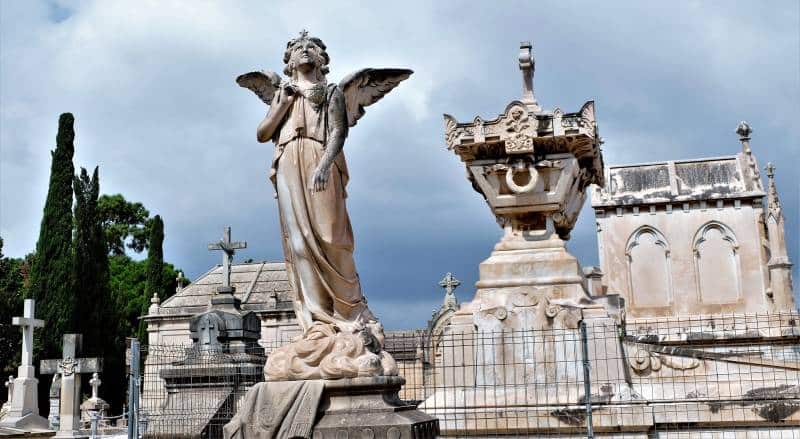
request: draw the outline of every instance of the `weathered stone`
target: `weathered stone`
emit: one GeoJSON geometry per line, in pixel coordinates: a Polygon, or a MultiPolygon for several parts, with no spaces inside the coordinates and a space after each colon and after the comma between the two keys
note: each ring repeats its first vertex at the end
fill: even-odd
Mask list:
{"type": "Polygon", "coordinates": [[[13,317],[12,324],[21,327],[22,335],[22,347],[21,362],[18,368],[17,377],[13,379],[13,383],[7,385],[9,392],[9,401],[0,420],[0,426],[23,429],[29,431],[49,429],[48,420],[39,415],[37,388],[38,388],[38,380],[35,376],[35,368],[33,364],[33,333],[35,329],[44,326],[44,321],[35,318],[35,301],[31,299],[24,299],[24,312],[22,317],[13,317]]]}

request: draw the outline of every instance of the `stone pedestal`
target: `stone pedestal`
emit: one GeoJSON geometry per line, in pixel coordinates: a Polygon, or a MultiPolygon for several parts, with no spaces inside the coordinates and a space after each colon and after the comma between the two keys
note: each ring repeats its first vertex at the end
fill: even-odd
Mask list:
{"type": "Polygon", "coordinates": [[[438,437],[439,425],[437,419],[416,409],[412,406],[404,404],[398,397],[398,393],[405,382],[404,378],[393,376],[361,378],[334,380],[326,380],[321,402],[318,411],[319,420],[314,428],[313,437],[317,439],[352,438],[401,439],[422,439],[438,437]]]}
{"type": "Polygon", "coordinates": [[[13,381],[12,392],[9,396],[8,412],[3,417],[0,421],[0,426],[16,428],[26,430],[43,430],[49,428],[49,424],[47,419],[39,415],[37,393],[38,381],[35,377],[35,371],[33,366],[18,366],[18,375],[13,381]]]}

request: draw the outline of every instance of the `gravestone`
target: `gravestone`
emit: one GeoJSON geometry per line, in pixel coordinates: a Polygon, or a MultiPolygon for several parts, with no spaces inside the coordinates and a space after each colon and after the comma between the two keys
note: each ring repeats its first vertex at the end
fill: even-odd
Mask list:
{"type": "Polygon", "coordinates": [[[99,397],[98,390],[101,383],[102,383],[97,372],[95,372],[89,383],[92,389],[92,396],[82,403],[80,407],[82,420],[87,421],[91,421],[95,416],[99,416],[102,420],[110,406],[106,401],[99,397]]]}
{"type": "Polygon", "coordinates": [[[62,359],[41,360],[39,371],[43,374],[60,374],[61,378],[59,430],[54,438],[88,437],[80,432],[80,402],[81,374],[102,371],[102,358],[78,358],[82,347],[82,334],[63,334],[62,359]]]}
{"type": "Polygon", "coordinates": [[[33,364],[33,333],[35,329],[44,325],[44,321],[34,318],[35,310],[35,301],[27,298],[24,302],[24,311],[22,317],[16,317],[12,318],[12,324],[21,327],[22,335],[22,355],[17,377],[13,380],[13,384],[8,386],[9,390],[9,403],[7,412],[0,421],[0,426],[17,428],[26,430],[41,429],[48,429],[49,425],[47,420],[39,415],[37,391],[38,381],[35,377],[35,368],[33,364]]]}
{"type": "Polygon", "coordinates": [[[56,430],[58,429],[60,422],[60,402],[61,380],[61,375],[57,373],[53,375],[49,391],[49,409],[48,420],[51,429],[56,430]]]}

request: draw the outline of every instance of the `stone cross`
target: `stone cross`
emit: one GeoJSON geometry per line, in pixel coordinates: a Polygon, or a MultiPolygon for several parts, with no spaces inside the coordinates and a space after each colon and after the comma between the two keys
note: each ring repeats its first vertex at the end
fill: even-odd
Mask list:
{"type": "Polygon", "coordinates": [[[33,337],[35,328],[44,327],[44,321],[35,318],[35,301],[31,299],[25,299],[23,317],[12,317],[12,324],[21,327],[22,339],[21,363],[18,369],[18,374],[9,387],[9,410],[7,415],[0,421],[0,425],[14,427],[24,426],[48,428],[47,420],[39,416],[37,389],[38,381],[35,376],[35,368],[33,364],[33,337]]]}
{"type": "Polygon", "coordinates": [[[80,374],[102,371],[102,358],[78,358],[82,345],[82,334],[63,334],[62,359],[41,360],[40,373],[45,374],[52,374],[59,373],[61,377],[60,406],[60,421],[59,430],[55,438],[70,437],[76,437],[80,429],[80,396],[81,380],[80,374]]]}
{"type": "Polygon", "coordinates": [[[14,375],[9,375],[8,379],[4,384],[4,385],[7,389],[8,401],[10,401],[13,394],[14,375]]]}
{"type": "Polygon", "coordinates": [[[92,394],[91,398],[93,399],[97,399],[99,398],[98,393],[98,389],[102,382],[101,381],[97,372],[94,372],[92,378],[93,379],[90,379],[89,383],[92,389],[92,394]]]}
{"type": "Polygon", "coordinates": [[[230,267],[232,259],[236,249],[242,249],[246,248],[247,244],[246,242],[231,242],[231,229],[229,226],[225,228],[223,239],[216,243],[208,244],[208,251],[221,250],[223,253],[223,261],[222,265],[223,271],[222,288],[228,291],[231,287],[230,280],[231,267],[230,267]]]}
{"type": "Polygon", "coordinates": [[[44,326],[44,321],[39,319],[34,319],[35,305],[34,299],[25,299],[24,306],[23,317],[13,317],[12,324],[21,327],[22,333],[22,353],[21,366],[33,366],[33,333],[36,328],[44,326]]]}
{"type": "Polygon", "coordinates": [[[444,305],[444,308],[451,308],[455,309],[458,305],[454,293],[455,288],[459,286],[461,282],[452,275],[449,271],[445,276],[439,283],[440,286],[444,288],[446,293],[443,305],[444,305]]]}
{"type": "Polygon", "coordinates": [[[449,271],[445,276],[439,283],[440,286],[444,288],[447,295],[452,295],[455,289],[459,286],[461,282],[452,275],[449,271]]]}

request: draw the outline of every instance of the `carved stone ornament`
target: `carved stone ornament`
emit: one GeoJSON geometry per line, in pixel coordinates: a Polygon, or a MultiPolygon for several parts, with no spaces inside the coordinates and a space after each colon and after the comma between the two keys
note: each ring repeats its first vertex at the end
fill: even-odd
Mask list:
{"type": "Polygon", "coordinates": [[[74,374],[77,363],[72,357],[67,357],[59,362],[59,368],[62,372],[62,376],[66,377],[70,376],[74,374]]]}
{"type": "Polygon", "coordinates": [[[635,346],[630,346],[628,353],[628,362],[632,369],[638,374],[645,374],[649,372],[657,372],[661,370],[663,366],[675,370],[688,370],[696,368],[700,366],[700,361],[694,358],[675,357],[654,352],[635,346]]]}
{"type": "Polygon", "coordinates": [[[509,110],[504,122],[506,129],[509,133],[509,137],[506,138],[505,145],[506,152],[510,154],[519,153],[534,153],[533,136],[526,132],[531,129],[535,119],[532,120],[527,111],[522,105],[514,105],[509,110]]]}

